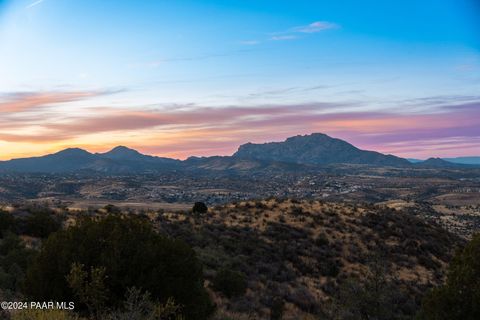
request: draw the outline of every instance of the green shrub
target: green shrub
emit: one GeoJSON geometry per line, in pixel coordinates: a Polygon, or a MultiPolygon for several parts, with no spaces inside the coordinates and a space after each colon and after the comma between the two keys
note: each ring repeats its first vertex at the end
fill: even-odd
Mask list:
{"type": "Polygon", "coordinates": [[[26,217],[25,226],[25,234],[27,234],[35,237],[46,238],[52,233],[59,230],[62,225],[53,217],[51,213],[45,212],[36,212],[31,214],[27,219],[26,217]]]}
{"type": "Polygon", "coordinates": [[[208,209],[208,208],[205,203],[201,202],[195,202],[195,203],[192,209],[192,212],[198,214],[203,214],[207,213],[208,209]]]}
{"type": "Polygon", "coordinates": [[[322,233],[317,236],[314,241],[315,245],[319,246],[319,247],[323,246],[327,246],[329,245],[329,241],[326,235],[322,233]]]}
{"type": "Polygon", "coordinates": [[[113,214],[120,214],[121,212],[120,208],[119,208],[112,204],[106,204],[103,209],[108,213],[113,214]]]}
{"type": "Polygon", "coordinates": [[[33,250],[26,249],[20,238],[12,233],[7,233],[0,243],[0,289],[7,290],[14,292],[18,292],[23,285],[25,274],[27,267],[32,261],[34,254],[33,250]]]}
{"type": "Polygon", "coordinates": [[[108,313],[101,316],[101,319],[106,320],[183,320],[184,318],[181,314],[182,309],[180,305],[177,304],[173,298],[169,298],[164,304],[157,303],[151,300],[151,295],[147,292],[143,292],[136,288],[131,288],[127,290],[125,301],[122,308],[116,310],[108,313]]]}
{"type": "Polygon", "coordinates": [[[217,274],[214,279],[213,284],[214,289],[222,293],[229,298],[243,295],[246,292],[247,286],[246,278],[244,274],[239,272],[227,269],[221,269],[217,274]]]}
{"type": "Polygon", "coordinates": [[[330,316],[331,319],[357,319],[364,320],[373,319],[390,320],[411,319],[415,312],[409,308],[414,302],[408,294],[403,288],[395,283],[395,279],[391,277],[391,273],[384,256],[380,255],[369,256],[367,263],[368,269],[366,274],[362,278],[355,277],[351,277],[341,282],[340,286],[334,290],[334,298],[331,305],[326,305],[326,311],[330,316]]]}
{"type": "Polygon", "coordinates": [[[10,213],[3,211],[0,210],[0,238],[3,238],[5,233],[8,231],[12,231],[15,227],[15,218],[10,213]]]}
{"type": "Polygon", "coordinates": [[[22,310],[12,313],[11,320],[81,320],[76,314],[71,311],[59,310],[43,310],[28,309],[22,310]]]}
{"type": "Polygon", "coordinates": [[[275,298],[274,300],[273,298],[272,304],[270,308],[270,320],[282,320],[284,312],[285,303],[284,303],[283,299],[279,298],[275,298]]]}
{"type": "Polygon", "coordinates": [[[480,319],[480,234],[477,234],[465,247],[462,251],[459,251],[452,261],[449,267],[446,283],[444,285],[432,290],[422,301],[422,307],[417,318],[421,319],[456,320],[464,319],[467,320],[480,319]]]}
{"type": "Polygon", "coordinates": [[[324,276],[331,277],[335,277],[340,273],[341,269],[340,264],[342,262],[335,260],[327,260],[323,262],[322,262],[320,266],[320,270],[322,275],[324,276]]]}
{"type": "MultiPolygon", "coordinates": [[[[211,303],[203,285],[202,267],[192,249],[183,242],[165,238],[154,232],[148,222],[135,217],[108,216],[99,220],[88,219],[80,221],[78,225],[53,234],[45,241],[39,254],[27,271],[25,291],[29,298],[39,300],[75,301],[80,309],[86,310],[85,301],[81,301],[69,284],[67,278],[75,263],[86,271],[104,270],[104,283],[108,296],[105,302],[105,307],[118,307],[122,302],[128,288],[136,287],[150,292],[154,300],[164,303],[171,297],[183,307],[186,319],[205,319],[213,311],[211,303]]],[[[78,282],[80,288],[87,288],[84,276],[78,282]]],[[[92,280],[92,274],[86,276],[92,280]]]]}
{"type": "Polygon", "coordinates": [[[67,276],[67,281],[74,294],[79,301],[86,306],[90,314],[100,314],[103,310],[104,305],[108,298],[108,291],[105,284],[106,276],[106,269],[103,267],[93,267],[88,271],[86,271],[83,265],[76,263],[72,264],[70,272],[67,276]]]}

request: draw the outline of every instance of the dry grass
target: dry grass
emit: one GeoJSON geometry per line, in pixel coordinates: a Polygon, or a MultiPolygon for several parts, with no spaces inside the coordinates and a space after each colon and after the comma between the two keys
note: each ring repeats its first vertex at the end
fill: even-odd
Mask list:
{"type": "Polygon", "coordinates": [[[269,301],[279,295],[286,301],[285,319],[301,319],[321,310],[323,305],[329,301],[344,280],[350,278],[362,279],[368,271],[368,263],[371,256],[379,254],[384,256],[390,277],[399,283],[406,293],[415,299],[430,286],[441,281],[447,264],[459,239],[439,228],[428,224],[406,213],[383,206],[357,205],[316,201],[270,200],[246,201],[210,208],[208,215],[194,216],[187,212],[164,212],[150,215],[160,231],[186,240],[195,248],[204,264],[207,277],[213,276],[218,269],[226,266],[244,272],[249,280],[249,289],[244,297],[229,300],[217,297],[221,312],[238,314],[231,319],[242,319],[247,309],[255,311],[255,317],[262,319],[268,317],[269,301]]]}

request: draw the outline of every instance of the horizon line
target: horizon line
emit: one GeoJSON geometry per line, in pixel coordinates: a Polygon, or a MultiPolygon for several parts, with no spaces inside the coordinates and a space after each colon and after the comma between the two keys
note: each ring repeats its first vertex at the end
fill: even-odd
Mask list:
{"type": "MultiPolygon", "coordinates": [[[[234,153],[227,155],[220,155],[218,154],[202,156],[190,155],[184,158],[178,158],[153,154],[144,153],[134,148],[120,144],[119,145],[111,146],[104,151],[89,151],[87,147],[75,146],[65,147],[61,149],[47,153],[22,157],[17,157],[1,160],[0,162],[5,162],[14,160],[34,158],[40,158],[46,156],[53,155],[67,150],[76,149],[81,150],[93,155],[98,155],[107,153],[119,148],[124,148],[135,151],[142,155],[161,158],[166,158],[174,160],[183,161],[193,157],[199,158],[220,157],[226,157],[233,156],[234,153]]],[[[410,157],[404,157],[389,153],[385,153],[375,150],[358,148],[358,147],[346,140],[333,137],[327,134],[319,132],[311,132],[313,133],[301,135],[301,134],[290,136],[280,141],[276,140],[267,141],[259,143],[247,142],[238,145],[237,150],[241,146],[247,144],[256,144],[279,143],[284,142],[288,139],[294,137],[303,137],[318,134],[324,135],[330,138],[340,140],[346,142],[355,147],[363,151],[371,151],[380,153],[384,155],[390,155],[407,160],[418,160],[423,161],[434,158],[445,159],[465,158],[474,157],[480,157],[480,155],[457,156],[453,157],[432,156],[425,159],[422,159],[410,157]]]]}

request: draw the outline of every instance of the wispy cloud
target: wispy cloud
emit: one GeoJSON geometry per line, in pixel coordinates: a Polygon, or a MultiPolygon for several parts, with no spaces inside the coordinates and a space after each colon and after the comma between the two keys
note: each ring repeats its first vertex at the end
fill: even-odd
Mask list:
{"type": "Polygon", "coordinates": [[[267,34],[268,38],[261,40],[247,40],[237,42],[243,45],[256,45],[262,43],[266,41],[281,41],[294,40],[302,38],[302,34],[304,36],[311,34],[317,33],[331,29],[336,29],[340,28],[340,25],[332,22],[324,21],[316,21],[306,25],[298,26],[290,28],[287,30],[274,32],[267,34]]]}
{"type": "Polygon", "coordinates": [[[37,109],[62,103],[75,101],[118,92],[120,90],[108,90],[104,91],[83,91],[61,92],[18,92],[0,95],[0,113],[16,113],[30,111],[34,109],[37,109]]]}
{"type": "Polygon", "coordinates": [[[289,95],[302,95],[309,92],[328,89],[334,87],[330,85],[316,85],[314,86],[310,86],[300,87],[302,86],[295,87],[291,87],[275,89],[265,90],[260,91],[251,93],[246,96],[240,98],[239,100],[247,100],[257,98],[268,98],[268,99],[288,96],[289,95]]]}
{"type": "Polygon", "coordinates": [[[326,21],[317,21],[307,25],[303,26],[299,26],[292,29],[292,31],[296,32],[305,33],[316,33],[327,30],[332,29],[337,29],[341,27],[338,24],[326,21]]]}
{"type": "Polygon", "coordinates": [[[302,34],[304,35],[317,33],[331,29],[337,29],[341,27],[338,24],[326,21],[316,21],[306,25],[293,27],[285,31],[277,32],[272,33],[269,39],[273,41],[292,40],[301,38],[300,35],[302,34]]]}
{"type": "Polygon", "coordinates": [[[37,0],[26,6],[26,9],[30,9],[44,2],[46,0],[37,0]]]}
{"type": "Polygon", "coordinates": [[[273,36],[269,39],[275,41],[276,41],[293,40],[298,38],[298,36],[294,35],[280,35],[278,36],[273,36]]]}
{"type": "MultiPolygon", "coordinates": [[[[226,58],[237,55],[252,53],[254,49],[248,49],[246,48],[244,49],[227,51],[223,52],[214,52],[197,55],[159,58],[151,61],[145,62],[139,62],[133,63],[126,65],[129,67],[141,67],[156,68],[162,65],[167,63],[188,62],[201,61],[206,60],[226,58]]],[[[247,43],[240,43],[246,45],[253,45],[259,43],[252,40],[247,43]]]]}

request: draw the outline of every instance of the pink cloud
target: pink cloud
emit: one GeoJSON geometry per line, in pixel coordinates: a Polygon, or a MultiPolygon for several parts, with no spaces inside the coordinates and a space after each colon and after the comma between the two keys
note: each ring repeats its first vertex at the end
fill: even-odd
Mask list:
{"type": "Polygon", "coordinates": [[[16,93],[8,95],[1,100],[0,101],[0,113],[12,113],[23,112],[42,107],[53,105],[60,103],[69,102],[77,100],[81,100],[99,95],[105,93],[99,92],[83,92],[79,91],[77,92],[34,92],[16,93]]]}
{"type": "Polygon", "coordinates": [[[17,111],[21,113],[33,108],[88,98],[90,93],[66,93],[62,94],[32,95],[17,102],[3,102],[0,106],[10,108],[0,119],[0,140],[12,143],[19,142],[48,145],[55,143],[70,146],[69,141],[80,138],[87,138],[93,134],[115,133],[116,140],[110,146],[100,145],[92,138],[88,143],[90,148],[97,150],[110,148],[115,144],[125,144],[147,153],[185,158],[191,155],[225,155],[233,153],[240,144],[250,142],[278,141],[294,135],[321,132],[346,140],[359,147],[409,157],[443,156],[480,154],[480,103],[450,104],[429,112],[412,114],[361,111],[355,112],[337,112],[339,107],[350,106],[346,104],[319,103],[291,105],[265,105],[249,107],[233,106],[218,107],[186,106],[174,106],[163,109],[141,108],[91,108],[82,115],[64,115],[58,107],[51,108],[36,118],[23,113],[22,117],[7,118],[17,111]],[[132,132],[142,135],[142,139],[131,139],[132,132]]]}

